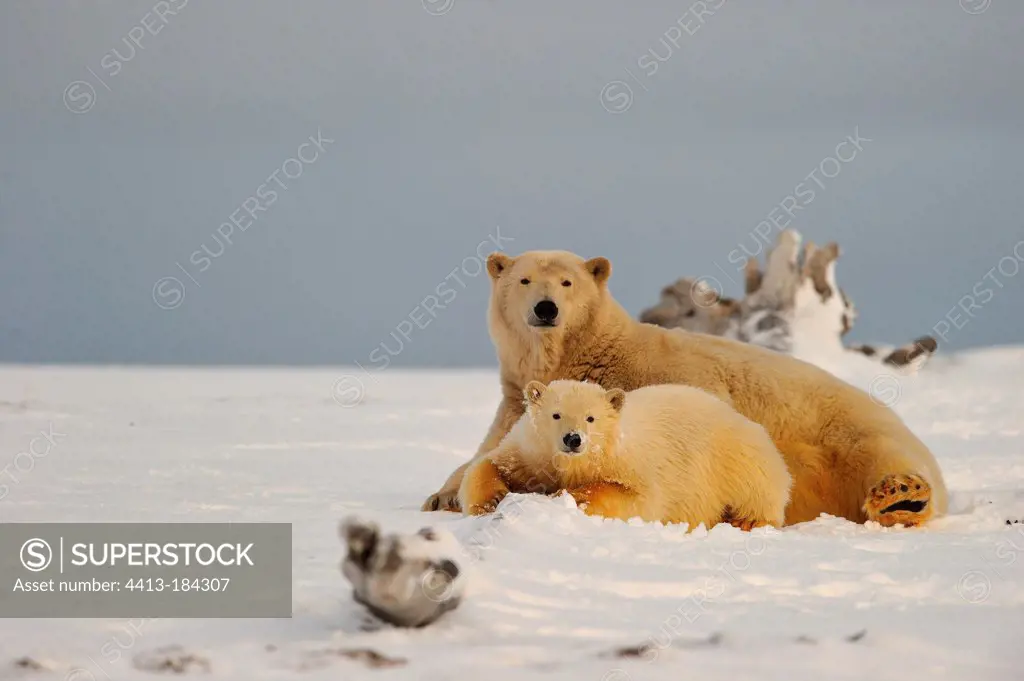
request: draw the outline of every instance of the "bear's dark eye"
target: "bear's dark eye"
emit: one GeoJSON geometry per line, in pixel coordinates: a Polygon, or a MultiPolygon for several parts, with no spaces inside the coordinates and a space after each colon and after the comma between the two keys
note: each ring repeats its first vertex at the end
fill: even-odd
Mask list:
{"type": "Polygon", "coordinates": [[[696,313],[695,310],[690,309],[692,310],[687,311],[684,316],[688,318],[694,317],[696,313]]]}
{"type": "Polygon", "coordinates": [[[524,285],[528,285],[530,282],[531,281],[527,278],[523,278],[522,280],[521,278],[521,284],[524,285]]]}
{"type": "Polygon", "coordinates": [[[572,282],[568,280],[564,280],[562,283],[562,286],[565,287],[570,287],[572,284],[572,282]]]}
{"type": "Polygon", "coordinates": [[[551,416],[554,420],[558,420],[561,418],[559,413],[555,413],[551,416]]]}
{"type": "Polygon", "coordinates": [[[586,419],[587,422],[591,423],[595,420],[593,416],[588,416],[586,419]]]}

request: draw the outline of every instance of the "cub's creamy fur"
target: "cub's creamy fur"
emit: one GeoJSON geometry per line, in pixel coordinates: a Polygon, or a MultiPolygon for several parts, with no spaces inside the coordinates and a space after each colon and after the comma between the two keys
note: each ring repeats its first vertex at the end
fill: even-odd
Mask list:
{"type": "Polygon", "coordinates": [[[627,520],[636,516],[648,521],[687,523],[691,530],[702,523],[709,528],[724,521],[746,530],[765,525],[782,526],[792,481],[783,459],[762,427],[741,416],[722,401],[698,389],[677,385],[650,386],[628,393],[616,388],[609,391],[594,383],[558,380],[545,387],[541,382],[531,381],[525,389],[527,409],[495,451],[476,461],[466,473],[459,493],[461,506],[468,514],[490,513],[508,492],[554,493],[566,488],[588,514],[627,520]]]}
{"type": "MultiPolygon", "coordinates": [[[[492,452],[524,412],[522,393],[529,381],[586,380],[627,391],[658,384],[686,384],[716,395],[741,414],[764,427],[783,456],[795,483],[785,521],[792,523],[815,519],[823,512],[861,522],[871,519],[885,525],[916,525],[946,511],[947,497],[943,479],[934,457],[891,410],[827,372],[791,357],[731,340],[636,322],[614,299],[606,287],[612,266],[606,258],[585,259],[564,251],[536,251],[513,258],[497,252],[487,259],[492,288],[489,315],[490,333],[499,357],[503,398],[492,425],[476,456],[492,452]]],[[[424,510],[443,508],[458,510],[457,494],[467,463],[455,471],[440,490],[424,503],[424,510]]]]}

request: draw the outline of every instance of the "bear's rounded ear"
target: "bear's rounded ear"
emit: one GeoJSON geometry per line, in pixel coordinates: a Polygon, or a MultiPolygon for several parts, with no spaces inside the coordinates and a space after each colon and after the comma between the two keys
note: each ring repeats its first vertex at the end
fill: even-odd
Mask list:
{"type": "Polygon", "coordinates": [[[610,404],[615,411],[620,411],[626,398],[626,392],[619,388],[615,388],[607,391],[606,396],[610,404]]]}
{"type": "Polygon", "coordinates": [[[500,252],[494,252],[487,258],[487,270],[492,279],[498,279],[502,273],[506,271],[514,262],[515,259],[500,252]]]}
{"type": "Polygon", "coordinates": [[[589,273],[593,276],[596,282],[600,285],[606,282],[610,276],[611,272],[611,263],[606,257],[595,257],[585,262],[584,266],[589,273]]]}
{"type": "Polygon", "coordinates": [[[542,382],[534,380],[528,383],[524,391],[524,396],[529,403],[536,404],[539,402],[547,388],[542,382]]]}

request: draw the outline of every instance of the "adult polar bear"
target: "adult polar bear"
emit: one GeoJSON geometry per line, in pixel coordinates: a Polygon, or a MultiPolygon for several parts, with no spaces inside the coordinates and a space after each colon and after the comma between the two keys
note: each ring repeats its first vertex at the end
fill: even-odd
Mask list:
{"type": "MultiPolygon", "coordinates": [[[[883,525],[917,525],[946,512],[947,494],[936,459],[891,410],[874,402],[866,393],[811,365],[788,356],[732,340],[637,322],[615,301],[606,287],[612,266],[606,258],[585,259],[565,251],[531,251],[514,258],[501,253],[490,255],[487,265],[492,284],[488,323],[499,359],[503,398],[489,431],[474,459],[493,450],[524,412],[523,389],[532,379],[547,383],[559,379],[595,381],[607,389],[631,390],[654,384],[679,383],[701,388],[723,399],[744,416],[764,426],[783,455],[794,481],[786,524],[812,520],[824,512],[859,522],[874,520],[883,525]]],[[[440,491],[427,499],[422,510],[458,510],[457,494],[468,462],[453,472],[440,491]]]]}

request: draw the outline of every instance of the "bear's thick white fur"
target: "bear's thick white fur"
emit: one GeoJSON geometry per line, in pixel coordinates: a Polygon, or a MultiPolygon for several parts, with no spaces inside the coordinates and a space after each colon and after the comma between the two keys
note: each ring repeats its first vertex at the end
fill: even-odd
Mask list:
{"type": "MultiPolygon", "coordinates": [[[[699,388],[719,398],[747,418],[765,428],[785,460],[794,483],[786,516],[787,524],[815,519],[823,512],[858,522],[873,520],[883,525],[918,525],[946,511],[947,495],[940,469],[930,451],[889,408],[872,400],[869,395],[823,370],[788,356],[737,341],[674,329],[670,330],[636,321],[615,301],[607,287],[612,265],[606,258],[585,259],[565,251],[534,251],[514,257],[495,252],[487,261],[492,284],[488,326],[499,358],[503,399],[476,457],[492,452],[524,412],[523,390],[530,381],[587,380],[627,391],[658,384],[681,384],[699,388]],[[559,308],[557,318],[548,323],[538,323],[536,304],[549,300],[559,308]]],[[[443,508],[458,510],[457,495],[467,463],[453,473],[441,489],[424,503],[424,510],[443,508]]]]}
{"type": "Polygon", "coordinates": [[[587,513],[626,520],[637,516],[647,521],[711,526],[724,521],[745,529],[767,525],[783,526],[792,480],[783,459],[762,427],[748,420],[720,400],[699,389],[678,385],[651,386],[626,393],[618,389],[607,390],[594,383],[558,380],[547,386],[533,381],[525,388],[527,409],[495,451],[484,456],[468,470],[460,490],[461,507],[468,513],[490,512],[509,491],[552,493],[567,489],[587,513]]]}

